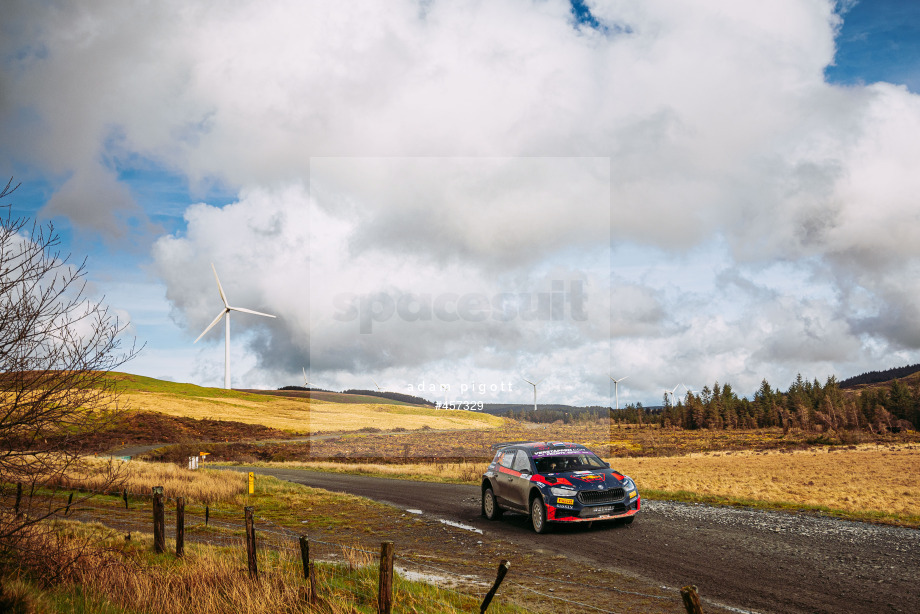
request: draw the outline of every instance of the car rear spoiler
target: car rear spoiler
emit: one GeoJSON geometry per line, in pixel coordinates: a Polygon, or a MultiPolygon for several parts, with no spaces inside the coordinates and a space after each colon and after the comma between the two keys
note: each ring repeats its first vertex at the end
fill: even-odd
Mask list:
{"type": "Polygon", "coordinates": [[[518,444],[533,443],[532,441],[528,440],[520,440],[522,441],[517,441],[503,442],[491,444],[490,448],[492,452],[494,452],[502,448],[518,444]]]}

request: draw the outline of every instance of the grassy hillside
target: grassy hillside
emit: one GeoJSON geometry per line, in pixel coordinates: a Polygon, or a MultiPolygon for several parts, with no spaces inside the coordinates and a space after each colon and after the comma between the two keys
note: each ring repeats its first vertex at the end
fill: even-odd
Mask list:
{"type": "Polygon", "coordinates": [[[916,372],[900,378],[894,378],[881,382],[854,384],[846,387],[843,392],[856,392],[860,394],[866,391],[875,390],[883,390],[888,391],[896,380],[908,385],[911,389],[916,389],[920,384],[920,372],[916,372]]]}
{"type": "Polygon", "coordinates": [[[212,420],[222,420],[267,426],[271,428],[300,433],[354,431],[370,427],[385,429],[402,428],[412,430],[427,427],[434,429],[471,429],[493,428],[502,425],[502,419],[476,412],[453,410],[437,410],[388,401],[378,398],[347,395],[302,393],[268,394],[264,391],[255,392],[209,388],[122,373],[112,373],[122,398],[130,409],[156,412],[172,416],[212,420]],[[355,398],[332,401],[337,396],[355,398]]]}
{"type": "Polygon", "coordinates": [[[243,392],[257,394],[307,399],[314,399],[319,401],[339,403],[376,404],[384,403],[390,405],[400,405],[414,407],[423,407],[420,405],[376,396],[341,393],[325,391],[270,390],[240,389],[243,392]]]}

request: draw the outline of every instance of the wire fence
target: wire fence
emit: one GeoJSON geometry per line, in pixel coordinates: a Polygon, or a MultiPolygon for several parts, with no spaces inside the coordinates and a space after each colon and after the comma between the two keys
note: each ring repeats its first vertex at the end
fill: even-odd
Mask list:
{"type": "MultiPolygon", "coordinates": [[[[306,532],[298,531],[256,513],[253,517],[258,545],[259,574],[289,573],[300,564],[302,555],[300,539],[308,538],[310,559],[318,563],[325,581],[361,597],[370,587],[347,581],[358,570],[373,566],[382,553],[359,541],[332,541],[312,537],[306,532]]],[[[666,594],[653,594],[627,590],[605,584],[590,584],[534,574],[529,569],[526,575],[507,580],[496,595],[535,612],[600,612],[614,614],[623,613],[597,605],[614,602],[598,595],[618,594],[658,601],[680,600],[677,589],[661,589],[666,594]],[[586,603],[581,599],[590,594],[594,603],[586,603]],[[554,587],[550,593],[546,586],[554,587]]],[[[48,506],[67,510],[62,514],[73,520],[97,523],[130,539],[151,534],[153,524],[151,494],[123,491],[119,493],[83,491],[82,495],[119,495],[123,501],[97,497],[81,498],[68,506],[66,500],[73,494],[34,495],[46,498],[48,506]]],[[[459,611],[461,603],[481,600],[495,580],[495,564],[464,563],[462,571],[422,560],[420,556],[397,553],[394,558],[397,571],[404,579],[424,582],[436,588],[441,598],[448,601],[455,600],[459,611]]],[[[247,527],[243,519],[243,509],[230,506],[193,504],[184,509],[184,542],[218,547],[245,553],[247,548],[247,527]]],[[[164,534],[168,543],[175,542],[177,534],[176,498],[162,497],[169,504],[164,507],[164,534]]],[[[3,496],[2,505],[12,509],[10,496],[3,496]]]]}

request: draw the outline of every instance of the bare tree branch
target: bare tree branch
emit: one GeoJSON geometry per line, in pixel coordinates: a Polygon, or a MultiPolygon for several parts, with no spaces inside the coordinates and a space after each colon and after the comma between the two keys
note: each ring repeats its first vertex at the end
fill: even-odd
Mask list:
{"type": "MultiPolygon", "coordinates": [[[[86,260],[76,265],[59,253],[60,239],[52,224],[39,225],[26,218],[13,216],[9,206],[5,217],[0,218],[0,554],[21,551],[25,544],[37,542],[18,538],[31,534],[42,520],[60,513],[60,501],[44,495],[52,494],[71,474],[89,471],[104,474],[103,484],[113,488],[119,479],[118,465],[111,463],[87,466],[83,459],[85,437],[106,430],[122,411],[115,380],[107,374],[135,356],[139,350],[133,345],[123,350],[121,336],[126,327],[103,304],[86,297],[86,260]],[[18,515],[12,509],[12,494],[19,482],[30,496],[21,498],[18,515]]],[[[10,180],[0,192],[2,199],[16,189],[10,180]]]]}

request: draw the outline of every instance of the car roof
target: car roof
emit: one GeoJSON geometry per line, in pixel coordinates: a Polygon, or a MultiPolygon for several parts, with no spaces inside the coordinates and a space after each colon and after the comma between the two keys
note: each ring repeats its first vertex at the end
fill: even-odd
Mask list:
{"type": "Polygon", "coordinates": [[[531,453],[539,451],[552,450],[591,451],[587,448],[580,444],[569,442],[509,442],[502,444],[497,444],[493,447],[497,449],[504,449],[513,448],[522,449],[531,453]]]}

